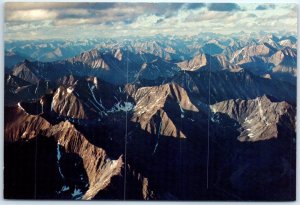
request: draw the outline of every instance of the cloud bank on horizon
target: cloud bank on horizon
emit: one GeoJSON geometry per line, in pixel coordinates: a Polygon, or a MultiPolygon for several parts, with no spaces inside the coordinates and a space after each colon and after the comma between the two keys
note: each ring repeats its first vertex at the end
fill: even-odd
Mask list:
{"type": "Polygon", "coordinates": [[[72,2],[58,3],[54,2],[40,3],[12,3],[5,3],[5,40],[32,39],[45,39],[58,38],[67,39],[105,37],[136,36],[146,36],[158,34],[173,35],[195,35],[201,32],[213,32],[223,34],[227,34],[244,31],[248,33],[261,31],[272,32],[297,32],[297,4],[246,4],[224,3],[123,3],[84,3],[72,2]]]}

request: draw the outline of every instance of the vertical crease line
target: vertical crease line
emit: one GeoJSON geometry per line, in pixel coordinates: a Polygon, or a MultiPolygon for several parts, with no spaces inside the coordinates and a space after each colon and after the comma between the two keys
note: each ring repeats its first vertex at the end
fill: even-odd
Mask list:
{"type": "MultiPolygon", "coordinates": [[[[35,141],[35,166],[34,170],[35,168],[34,177],[35,180],[34,185],[34,198],[37,199],[37,153],[38,139],[37,141],[38,136],[37,134],[35,141]]],[[[38,83],[36,86],[37,86],[35,92],[36,98],[36,100],[37,102],[38,100],[37,90],[39,85],[39,80],[38,83]]],[[[36,111],[38,114],[38,103],[36,102],[36,111]]],[[[39,57],[38,59],[38,70],[39,68],[39,57]]]]}
{"type": "MultiPolygon", "coordinates": [[[[128,126],[127,121],[128,115],[127,110],[126,108],[126,113],[125,130],[125,135],[124,150],[125,154],[124,152],[124,162],[125,168],[124,173],[125,171],[124,176],[124,200],[126,200],[126,185],[127,181],[126,183],[127,175],[127,138],[128,126]]],[[[127,60],[126,64],[127,62],[126,69],[126,81],[128,85],[128,49],[127,51],[127,55],[126,60],[127,60]]],[[[126,104],[128,100],[128,94],[126,94],[126,104]]]]}
{"type": "MultiPolygon", "coordinates": [[[[209,94],[208,99],[208,128],[207,145],[207,165],[206,163],[207,169],[207,174],[206,178],[207,177],[206,186],[207,190],[209,187],[209,165],[210,155],[209,157],[210,153],[210,113],[211,115],[210,106],[211,102],[210,101],[210,96],[211,92],[210,90],[211,84],[210,86],[211,76],[211,54],[209,58],[210,60],[209,71],[208,86],[208,90],[209,94]]],[[[210,48],[210,55],[211,53],[211,46],[210,48]]]]}

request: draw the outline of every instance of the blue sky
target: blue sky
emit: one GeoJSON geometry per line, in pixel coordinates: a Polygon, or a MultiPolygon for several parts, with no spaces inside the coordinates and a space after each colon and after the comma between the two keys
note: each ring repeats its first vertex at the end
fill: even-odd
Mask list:
{"type": "Polygon", "coordinates": [[[77,38],[81,39],[99,37],[115,37],[131,35],[146,36],[158,34],[175,35],[195,35],[201,32],[212,32],[226,34],[243,31],[248,33],[261,31],[272,32],[286,31],[293,32],[297,31],[297,4],[256,4],[212,3],[144,3],[83,3],[75,2],[62,3],[49,2],[45,3],[5,3],[5,39],[48,39],[55,38],[72,39],[77,38]]]}

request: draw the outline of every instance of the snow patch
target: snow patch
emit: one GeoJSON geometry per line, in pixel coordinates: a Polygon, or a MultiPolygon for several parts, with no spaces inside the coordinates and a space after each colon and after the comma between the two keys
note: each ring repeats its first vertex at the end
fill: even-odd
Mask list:
{"type": "Polygon", "coordinates": [[[67,93],[69,93],[69,94],[73,92],[74,88],[70,87],[68,88],[67,89],[67,93]]]}
{"type": "Polygon", "coordinates": [[[98,82],[96,77],[94,77],[93,82],[97,87],[98,82]]]}
{"type": "Polygon", "coordinates": [[[61,159],[60,146],[59,148],[60,144],[58,142],[57,147],[57,160],[59,161],[61,159]]]}
{"type": "Polygon", "coordinates": [[[25,111],[23,107],[21,105],[19,101],[18,104],[17,104],[20,109],[24,111],[25,111]]]}
{"type": "Polygon", "coordinates": [[[134,107],[134,106],[131,102],[127,102],[121,103],[123,102],[118,102],[118,103],[114,105],[111,109],[106,112],[111,113],[118,112],[122,111],[127,112],[131,111],[134,107]]]}
{"type": "Polygon", "coordinates": [[[62,157],[60,150],[60,144],[58,141],[57,146],[57,162],[58,170],[62,178],[64,179],[64,176],[61,170],[60,163],[61,155],[62,157]]]}
{"type": "Polygon", "coordinates": [[[264,115],[261,103],[261,102],[258,98],[258,105],[260,117],[263,121],[264,123],[266,121],[266,117],[264,115]]]}
{"type": "Polygon", "coordinates": [[[73,193],[71,194],[73,199],[81,199],[83,195],[82,191],[79,189],[75,188],[73,193]]]}
{"type": "Polygon", "coordinates": [[[26,138],[26,137],[28,133],[26,131],[22,134],[21,138],[26,138]]]}
{"type": "Polygon", "coordinates": [[[178,100],[178,104],[180,108],[181,112],[181,118],[184,118],[184,111],[181,106],[179,101],[178,100]]]}
{"type": "Polygon", "coordinates": [[[230,61],[231,62],[233,62],[235,58],[243,52],[245,48],[242,49],[236,53],[234,55],[230,61]]]}
{"type": "Polygon", "coordinates": [[[64,185],[61,190],[61,192],[63,192],[69,190],[71,188],[68,186],[64,185]]]}
{"type": "Polygon", "coordinates": [[[111,167],[115,167],[117,164],[117,160],[111,160],[110,168],[111,167]]]}
{"type": "Polygon", "coordinates": [[[19,108],[27,114],[28,114],[24,108],[22,107],[20,102],[17,104],[19,108]]]}
{"type": "Polygon", "coordinates": [[[249,123],[250,124],[251,123],[253,119],[248,119],[246,116],[245,121],[245,123],[249,123]]]}
{"type": "Polygon", "coordinates": [[[248,137],[253,138],[254,136],[254,134],[253,133],[249,133],[248,136],[248,137]]]}
{"type": "Polygon", "coordinates": [[[250,128],[246,130],[249,132],[248,135],[249,138],[253,138],[254,136],[255,135],[251,132],[252,130],[250,128]]]}
{"type": "MultiPolygon", "coordinates": [[[[93,98],[95,102],[98,106],[97,107],[94,103],[95,108],[96,106],[98,110],[102,112],[101,108],[102,109],[105,110],[105,108],[102,104],[101,98],[100,101],[97,100],[94,94],[95,85],[90,86],[88,83],[88,86],[91,92],[93,98]]],[[[104,112],[103,110],[104,114],[107,114],[104,112]]]]}

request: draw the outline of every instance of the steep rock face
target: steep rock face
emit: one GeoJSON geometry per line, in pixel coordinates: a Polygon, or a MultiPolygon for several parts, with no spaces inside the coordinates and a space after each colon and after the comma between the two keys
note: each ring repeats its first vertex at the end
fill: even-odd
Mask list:
{"type": "Polygon", "coordinates": [[[273,66],[273,65],[268,63],[266,58],[265,57],[261,58],[256,56],[245,56],[245,57],[236,64],[247,70],[257,75],[262,75],[270,72],[273,66]]]}
{"type": "Polygon", "coordinates": [[[121,49],[119,48],[117,49],[116,49],[112,51],[114,55],[114,56],[117,60],[122,61],[123,57],[123,53],[121,49]]]}
{"type": "Polygon", "coordinates": [[[296,61],[297,55],[297,51],[287,47],[286,48],[279,50],[273,55],[271,56],[270,61],[272,63],[276,66],[279,65],[292,66],[290,67],[295,66],[297,65],[296,61]]]}
{"type": "Polygon", "coordinates": [[[102,81],[95,77],[79,78],[75,78],[72,77],[68,78],[64,78],[61,80],[69,83],[60,86],[54,93],[52,102],[51,109],[52,110],[60,115],[65,117],[69,117],[79,119],[99,119],[102,117],[106,116],[110,113],[121,111],[125,111],[127,109],[131,109],[134,105],[130,102],[125,102],[125,92],[124,94],[121,86],[115,86],[109,83],[102,81]]]}
{"type": "Polygon", "coordinates": [[[278,125],[282,117],[287,116],[289,119],[290,126],[289,124],[290,129],[295,130],[295,119],[292,117],[295,115],[295,111],[294,107],[285,102],[274,102],[270,100],[267,96],[263,96],[252,100],[230,100],[217,103],[211,106],[212,112],[216,114],[218,112],[226,114],[231,118],[235,120],[241,124],[240,135],[238,138],[241,141],[255,141],[266,140],[278,137],[278,125]]]}
{"type": "Polygon", "coordinates": [[[270,58],[270,62],[274,64],[274,66],[272,69],[272,74],[271,74],[273,78],[283,80],[290,83],[296,84],[297,63],[297,51],[288,47],[287,47],[278,51],[270,58]]]}
{"type": "Polygon", "coordinates": [[[12,88],[13,89],[18,89],[16,88],[27,86],[32,84],[28,82],[23,80],[22,79],[12,75],[8,75],[4,77],[6,77],[6,82],[5,82],[7,86],[12,88]]]}
{"type": "Polygon", "coordinates": [[[22,64],[21,64],[13,69],[12,74],[13,75],[22,79],[33,84],[36,84],[39,80],[38,76],[29,68],[26,62],[22,64]]]}
{"type": "MultiPolygon", "coordinates": [[[[65,153],[74,153],[80,156],[83,161],[83,165],[88,177],[88,189],[85,193],[81,193],[82,199],[91,199],[100,191],[104,189],[108,186],[112,177],[120,174],[123,165],[122,156],[115,160],[110,159],[102,148],[96,147],[87,140],[84,135],[77,130],[74,125],[67,121],[60,123],[56,125],[52,125],[42,117],[37,115],[28,115],[22,108],[18,107],[19,108],[7,108],[6,112],[10,112],[5,120],[5,143],[9,144],[21,141],[27,141],[39,137],[39,135],[45,136],[49,138],[54,138],[59,146],[63,147],[65,153]]],[[[57,153],[60,159],[61,157],[61,153],[57,153]]],[[[62,177],[63,173],[61,173],[62,177]]]]}
{"type": "Polygon", "coordinates": [[[297,64],[296,63],[297,54],[295,49],[288,47],[278,48],[278,50],[269,46],[266,42],[265,44],[252,47],[245,47],[234,54],[230,62],[234,62],[241,67],[248,70],[253,73],[257,75],[262,75],[269,74],[275,79],[283,80],[295,84],[296,68],[297,64]]]}
{"type": "Polygon", "coordinates": [[[82,119],[87,118],[88,114],[88,110],[85,110],[84,107],[83,102],[78,99],[75,94],[72,93],[73,91],[72,87],[68,87],[67,89],[63,87],[59,87],[54,94],[51,107],[52,110],[57,113],[64,116],[78,118],[78,119],[82,119]]]}
{"type": "Polygon", "coordinates": [[[150,133],[183,138],[186,136],[179,130],[178,130],[164,109],[170,101],[175,103],[179,105],[178,109],[180,117],[183,118],[185,110],[189,111],[198,112],[198,108],[191,102],[185,90],[179,86],[173,83],[158,86],[148,87],[144,87],[140,88],[133,93],[131,93],[132,98],[135,100],[136,104],[133,116],[132,121],[140,123],[142,129],[146,130],[150,133]],[[155,123],[154,118],[156,115],[158,116],[160,123],[158,124],[155,123]]]}
{"type": "Polygon", "coordinates": [[[74,76],[72,75],[67,75],[69,76],[64,76],[56,80],[56,82],[58,86],[61,85],[66,85],[64,86],[69,85],[74,85],[78,79],[74,76]]]}
{"type": "Polygon", "coordinates": [[[110,184],[102,191],[97,194],[94,198],[96,200],[109,200],[113,199],[122,200],[153,200],[157,199],[157,195],[156,191],[152,188],[151,184],[148,178],[138,171],[132,166],[128,162],[126,169],[124,165],[121,171],[123,175],[114,176],[111,180],[110,184]]]}
{"type": "Polygon", "coordinates": [[[79,55],[69,59],[60,61],[56,61],[48,63],[42,62],[33,62],[25,61],[15,67],[12,71],[12,75],[16,76],[35,85],[40,79],[52,80],[55,81],[67,76],[73,75],[74,76],[94,76],[99,77],[104,80],[111,83],[120,85],[121,84],[135,81],[137,78],[148,79],[163,77],[169,77],[175,75],[179,69],[177,65],[154,55],[147,53],[134,53],[129,50],[125,50],[120,48],[112,51],[105,49],[94,49],[90,51],[84,52],[79,55]]]}
{"type": "Polygon", "coordinates": [[[294,105],[296,101],[295,92],[291,92],[291,90],[295,91],[295,86],[288,83],[282,81],[274,80],[258,77],[247,71],[233,72],[223,71],[215,72],[211,72],[205,71],[196,73],[195,72],[181,72],[181,73],[172,79],[175,82],[183,88],[190,94],[196,95],[197,99],[207,104],[211,103],[211,104],[222,101],[232,99],[253,99],[259,96],[267,95],[275,97],[281,101],[286,101],[294,105]]]}
{"type": "Polygon", "coordinates": [[[37,61],[31,62],[27,60],[25,60],[25,61],[15,66],[11,73],[13,75],[33,84],[37,84],[40,80],[55,80],[61,77],[73,74],[77,75],[82,74],[80,75],[84,75],[86,74],[86,70],[84,66],[82,64],[78,64],[74,65],[66,61],[44,62],[37,61]]]}
{"type": "Polygon", "coordinates": [[[225,69],[226,71],[226,69],[231,71],[234,72],[238,72],[242,70],[242,68],[238,65],[233,64],[229,62],[226,58],[226,56],[222,55],[217,55],[216,58],[221,67],[225,69]]]}
{"type": "Polygon", "coordinates": [[[128,190],[127,191],[127,199],[133,199],[137,197],[137,192],[138,194],[138,196],[143,200],[152,200],[157,199],[157,194],[155,190],[153,190],[153,188],[149,182],[149,179],[142,174],[138,171],[132,166],[128,164],[126,170],[127,175],[126,179],[126,186],[131,188],[128,190]]]}
{"type": "Polygon", "coordinates": [[[20,140],[28,141],[29,140],[36,137],[40,132],[47,129],[51,126],[49,122],[42,118],[38,116],[28,114],[24,109],[20,103],[19,102],[18,107],[12,107],[5,109],[6,116],[5,121],[5,127],[4,134],[5,132],[5,137],[4,139],[5,143],[11,143],[16,142],[20,140]]]}
{"type": "Polygon", "coordinates": [[[174,76],[179,69],[178,67],[166,61],[164,61],[160,59],[154,59],[156,60],[147,63],[145,62],[141,67],[141,69],[137,75],[138,78],[142,79],[144,78],[150,80],[154,80],[160,77],[164,77],[166,78],[174,76]]]}
{"type": "Polygon", "coordinates": [[[164,53],[164,51],[163,47],[160,42],[155,41],[151,41],[149,42],[137,43],[135,46],[138,51],[141,51],[151,53],[158,56],[163,57],[164,53]]]}
{"type": "Polygon", "coordinates": [[[237,63],[242,60],[247,56],[251,57],[254,56],[269,57],[275,53],[276,51],[272,46],[267,43],[262,43],[264,44],[257,45],[247,46],[237,51],[233,54],[233,57],[230,62],[235,62],[237,63]]]}
{"type": "MultiPolygon", "coordinates": [[[[92,50],[88,52],[83,53],[79,56],[72,59],[71,62],[80,62],[89,66],[94,69],[100,69],[100,71],[107,71],[102,73],[105,76],[106,75],[111,78],[116,78],[115,73],[119,73],[123,77],[122,82],[130,82],[135,80],[138,78],[147,79],[151,80],[160,77],[166,77],[173,76],[175,72],[179,70],[177,66],[161,58],[154,53],[144,53],[140,51],[137,51],[131,47],[126,47],[122,48],[115,48],[110,51],[108,50],[92,50]]],[[[122,79],[117,79],[120,81],[122,79]]]]}
{"type": "Polygon", "coordinates": [[[95,49],[88,52],[81,53],[80,55],[73,58],[69,60],[72,63],[80,62],[85,64],[91,67],[92,68],[96,69],[100,69],[109,70],[110,68],[108,64],[104,61],[102,53],[99,50],[95,49]]]}
{"type": "Polygon", "coordinates": [[[265,36],[264,36],[258,40],[258,43],[266,43],[273,47],[274,48],[279,48],[281,47],[279,43],[277,42],[279,42],[279,38],[277,36],[273,35],[267,35],[265,36]]]}
{"type": "Polygon", "coordinates": [[[163,43],[161,42],[153,41],[150,41],[146,42],[137,42],[132,45],[132,49],[137,53],[146,53],[151,54],[155,56],[157,56],[164,60],[171,61],[176,61],[182,58],[183,53],[182,53],[178,50],[175,49],[169,45],[163,45],[163,43]]]}
{"type": "Polygon", "coordinates": [[[296,77],[296,67],[290,66],[279,65],[275,67],[271,70],[273,71],[272,75],[281,74],[286,74],[291,76],[292,77],[296,77]]]}
{"type": "Polygon", "coordinates": [[[123,166],[122,158],[120,155],[119,159],[113,160],[109,158],[104,150],[93,145],[94,144],[89,143],[87,139],[79,132],[75,128],[70,122],[66,121],[54,126],[50,129],[47,130],[46,135],[50,136],[54,136],[57,140],[59,145],[60,145],[64,148],[65,152],[77,153],[82,159],[85,170],[86,170],[89,182],[89,188],[83,196],[82,199],[88,200],[92,199],[98,192],[102,190],[109,185],[111,178],[116,175],[119,175],[121,171],[121,167],[123,166]]]}
{"type": "Polygon", "coordinates": [[[284,47],[297,48],[296,43],[289,39],[285,39],[280,41],[279,40],[279,45],[283,46],[284,47]]]}
{"type": "Polygon", "coordinates": [[[212,70],[210,71],[228,70],[237,71],[241,70],[241,68],[228,62],[225,57],[225,56],[220,55],[218,56],[211,56],[207,54],[200,54],[196,56],[193,59],[184,61],[177,64],[182,70],[195,71],[202,69],[200,70],[212,70]]]}
{"type": "Polygon", "coordinates": [[[275,49],[268,44],[264,43],[266,44],[259,45],[255,45],[247,47],[245,47],[240,50],[235,52],[230,62],[235,63],[241,67],[248,70],[257,75],[261,75],[267,73],[271,70],[273,64],[269,65],[268,61],[269,57],[273,55],[276,51],[275,49]]]}
{"type": "Polygon", "coordinates": [[[32,85],[32,84],[17,77],[12,75],[8,75],[6,76],[5,77],[5,92],[4,90],[5,96],[5,105],[16,105],[18,102],[23,101],[28,101],[34,99],[38,96],[40,95],[40,93],[36,93],[37,90],[35,85],[32,85]]]}
{"type": "Polygon", "coordinates": [[[207,55],[205,54],[201,54],[188,61],[184,61],[180,63],[178,63],[178,65],[181,69],[193,71],[205,66],[209,63],[207,57],[207,55]]]}

